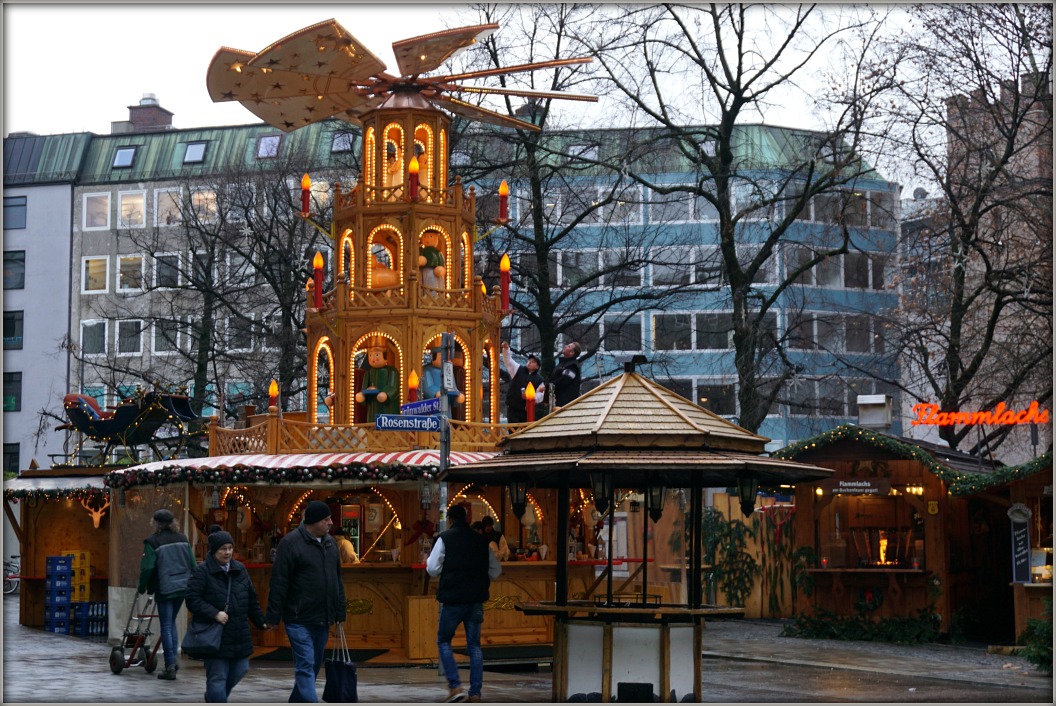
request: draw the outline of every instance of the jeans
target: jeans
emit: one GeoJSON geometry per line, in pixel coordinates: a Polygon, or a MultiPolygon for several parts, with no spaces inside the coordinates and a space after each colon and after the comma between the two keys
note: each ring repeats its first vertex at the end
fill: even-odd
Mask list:
{"type": "Polygon", "coordinates": [[[248,671],[249,667],[249,657],[235,658],[217,658],[204,658],[207,680],[206,684],[205,701],[209,703],[222,703],[227,702],[230,693],[248,671]]]}
{"type": "Polygon", "coordinates": [[[294,662],[295,678],[294,686],[289,698],[288,702],[318,702],[316,687],[316,678],[323,664],[329,633],[329,626],[319,625],[293,624],[285,623],[285,629],[289,639],[294,662]]]}
{"type": "Polygon", "coordinates": [[[451,645],[451,641],[459,624],[464,624],[468,652],[470,660],[470,679],[469,696],[479,696],[482,688],[483,668],[483,658],[480,641],[483,618],[483,603],[453,605],[449,604],[441,604],[438,627],[437,639],[440,661],[450,689],[461,685],[457,666],[451,645]]]}
{"type": "Polygon", "coordinates": [[[180,597],[173,599],[156,599],[156,605],[159,618],[161,640],[164,653],[165,669],[175,668],[177,663],[178,637],[175,623],[177,614],[182,606],[184,598],[180,597]]]}

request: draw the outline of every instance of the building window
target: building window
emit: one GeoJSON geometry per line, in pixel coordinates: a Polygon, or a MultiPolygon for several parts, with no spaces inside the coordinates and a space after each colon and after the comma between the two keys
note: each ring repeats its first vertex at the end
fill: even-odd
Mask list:
{"type": "Polygon", "coordinates": [[[81,394],[94,399],[101,410],[105,409],[107,405],[107,397],[106,388],[102,385],[87,385],[82,387],[81,394]]]}
{"type": "Polygon", "coordinates": [[[806,350],[813,350],[815,345],[814,326],[814,315],[793,311],[789,311],[787,315],[786,340],[788,346],[793,349],[806,350]]]}
{"type": "Polygon", "coordinates": [[[191,208],[198,221],[202,223],[212,223],[216,221],[218,212],[216,191],[205,189],[199,189],[192,192],[191,199],[191,208]]]}
{"type": "Polygon", "coordinates": [[[882,290],[885,286],[885,270],[887,257],[875,254],[870,258],[872,279],[871,281],[872,289],[877,290],[882,290]]]}
{"type": "Polygon", "coordinates": [[[733,329],[732,314],[727,312],[717,312],[715,313],[704,313],[696,315],[697,348],[701,350],[724,350],[732,348],[732,335],[733,329]]]}
{"type": "Polygon", "coordinates": [[[597,160],[598,151],[597,146],[591,145],[570,145],[567,153],[571,157],[586,160],[593,161],[597,160]]]}
{"type": "Polygon", "coordinates": [[[697,399],[699,405],[718,415],[727,416],[736,416],[736,385],[710,382],[700,382],[697,386],[697,399]]]}
{"type": "Polygon", "coordinates": [[[658,224],[688,222],[693,220],[693,211],[694,195],[684,192],[674,192],[665,194],[650,192],[649,219],[652,223],[658,224]]]}
{"type": "Polygon", "coordinates": [[[125,256],[119,256],[118,261],[119,267],[117,288],[119,292],[142,291],[143,287],[143,257],[139,255],[127,255],[125,256]]]}
{"type": "Polygon", "coordinates": [[[203,162],[207,143],[205,142],[193,142],[186,145],[183,164],[193,164],[203,162]]]}
{"type": "Polygon", "coordinates": [[[281,330],[281,322],[278,314],[272,314],[263,317],[262,324],[262,349],[270,351],[275,351],[280,350],[281,346],[280,338],[281,330]]]}
{"type": "Polygon", "coordinates": [[[355,141],[353,133],[347,132],[335,132],[332,138],[331,153],[335,153],[352,152],[355,141]]]}
{"type": "Polygon", "coordinates": [[[247,318],[239,317],[228,317],[227,322],[227,348],[231,351],[251,351],[253,347],[253,321],[251,317],[247,318]]]}
{"type": "MultiPolygon", "coordinates": [[[[253,263],[241,253],[230,251],[227,257],[227,279],[231,282],[237,282],[244,286],[251,285],[255,285],[261,282],[260,274],[253,263]]],[[[324,251],[324,259],[326,254],[324,251]]]]}
{"type": "Polygon", "coordinates": [[[845,255],[844,284],[846,288],[868,288],[869,284],[869,274],[870,266],[869,257],[866,253],[858,252],[850,252],[845,255]]]}
{"type": "Polygon", "coordinates": [[[3,289],[8,290],[23,289],[25,285],[25,251],[4,251],[4,280],[3,289]]]}
{"type": "Polygon", "coordinates": [[[153,352],[156,354],[169,354],[178,352],[179,321],[168,319],[156,319],[153,324],[153,352]]]}
{"type": "Polygon", "coordinates": [[[180,273],[180,269],[181,259],[179,253],[163,253],[155,255],[154,262],[154,286],[157,288],[174,288],[179,286],[181,282],[180,273]]]}
{"type": "Polygon", "coordinates": [[[14,474],[18,474],[21,469],[20,464],[20,443],[3,443],[3,470],[5,475],[14,474]]]}
{"type": "Polygon", "coordinates": [[[115,150],[114,157],[112,164],[113,168],[128,168],[132,167],[135,159],[137,147],[120,147],[115,150]]]}
{"type": "Polygon", "coordinates": [[[83,228],[87,230],[101,230],[110,228],[110,193],[95,193],[93,194],[85,194],[83,198],[83,228]]]}
{"type": "MultiPolygon", "coordinates": [[[[598,271],[597,258],[597,251],[561,251],[561,287],[578,287],[592,277],[595,277],[598,271]]],[[[583,286],[593,286],[596,282],[592,282],[583,286]]]]}
{"type": "Polygon", "coordinates": [[[842,264],[839,255],[831,255],[822,260],[815,265],[815,276],[817,286],[824,287],[837,287],[841,286],[842,272],[842,264]]]}
{"type": "Polygon", "coordinates": [[[181,192],[178,190],[166,190],[156,192],[155,219],[156,226],[171,226],[178,225],[182,222],[181,207],[181,192]]]}
{"type": "Polygon", "coordinates": [[[814,380],[800,377],[793,377],[786,383],[785,392],[789,406],[789,413],[795,415],[808,415],[815,414],[817,410],[817,397],[814,380]]]}
{"type": "Polygon", "coordinates": [[[820,414],[835,416],[845,416],[845,389],[841,380],[832,378],[818,380],[818,396],[817,400],[818,410],[820,414]]]}
{"type": "Polygon", "coordinates": [[[22,372],[5,372],[3,387],[4,412],[13,412],[21,410],[22,372]]]}
{"type": "Polygon", "coordinates": [[[86,257],[82,259],[82,273],[81,294],[106,292],[108,288],[108,269],[109,259],[106,257],[86,257]]]}
{"type": "Polygon", "coordinates": [[[88,320],[81,323],[81,351],[83,355],[104,355],[107,351],[107,320],[88,320]]]}
{"type": "Polygon", "coordinates": [[[637,268],[629,266],[626,262],[628,258],[637,258],[638,256],[625,250],[606,249],[602,251],[602,259],[605,272],[603,276],[604,284],[611,287],[640,287],[642,274],[641,264],[637,268]]]}
{"type": "Polygon", "coordinates": [[[281,140],[281,135],[266,135],[259,138],[257,144],[256,155],[258,159],[272,158],[277,157],[281,140]]]}
{"type": "Polygon", "coordinates": [[[143,322],[139,320],[121,320],[117,322],[117,353],[120,355],[138,355],[142,353],[142,336],[143,322]]]}
{"type": "Polygon", "coordinates": [[[3,230],[25,229],[27,224],[27,196],[16,196],[14,197],[4,197],[3,224],[3,230]]]}
{"type": "Polygon", "coordinates": [[[3,326],[3,349],[8,350],[19,350],[23,348],[23,336],[24,312],[20,310],[18,311],[4,311],[3,326]]]}
{"type": "Polygon", "coordinates": [[[871,343],[870,320],[868,316],[862,315],[846,316],[846,348],[847,352],[859,353],[869,353],[872,349],[871,343]]]}
{"type": "Polygon", "coordinates": [[[684,248],[665,247],[665,248],[653,248],[652,277],[652,284],[657,287],[680,286],[689,285],[692,269],[684,248]]]}
{"type": "Polygon", "coordinates": [[[642,323],[640,315],[634,315],[624,321],[623,315],[609,315],[604,318],[604,332],[603,341],[604,349],[609,352],[624,351],[629,352],[640,352],[642,348],[642,323]]]}
{"type": "Polygon", "coordinates": [[[654,338],[654,350],[688,350],[692,348],[691,314],[658,314],[653,316],[654,338]]]}
{"type": "Polygon", "coordinates": [[[690,400],[692,399],[693,389],[693,382],[691,379],[679,378],[669,378],[665,379],[657,380],[658,383],[680,396],[690,400]]]}
{"type": "MultiPolygon", "coordinates": [[[[715,245],[703,246],[694,249],[692,267],[695,284],[712,289],[728,285],[728,279],[725,264],[719,247],[715,245]]],[[[683,254],[675,250],[676,257],[683,254]]]]}
{"type": "Polygon", "coordinates": [[[887,192],[870,192],[870,226],[874,228],[890,229],[895,221],[895,203],[894,194],[887,192]]]}
{"type": "Polygon", "coordinates": [[[119,227],[132,228],[140,228],[145,227],[146,223],[145,218],[145,192],[141,191],[139,192],[121,192],[118,194],[119,214],[119,227]]]}

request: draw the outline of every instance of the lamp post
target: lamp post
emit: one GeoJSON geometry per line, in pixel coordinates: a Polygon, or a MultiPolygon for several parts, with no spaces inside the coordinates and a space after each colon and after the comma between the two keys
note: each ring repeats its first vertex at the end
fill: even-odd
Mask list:
{"type": "Polygon", "coordinates": [[[518,473],[511,476],[509,483],[509,491],[513,513],[520,521],[526,510],[526,506],[527,488],[528,484],[526,476],[518,473]]]}
{"type": "Polygon", "coordinates": [[[613,480],[612,475],[603,471],[590,473],[590,479],[591,487],[594,498],[594,505],[599,514],[604,514],[609,507],[612,499],[613,489],[613,480]]]}
{"type": "Polygon", "coordinates": [[[648,513],[654,523],[658,522],[662,515],[664,502],[666,495],[666,489],[664,486],[657,484],[658,479],[654,478],[647,489],[647,498],[649,506],[648,513]]]}

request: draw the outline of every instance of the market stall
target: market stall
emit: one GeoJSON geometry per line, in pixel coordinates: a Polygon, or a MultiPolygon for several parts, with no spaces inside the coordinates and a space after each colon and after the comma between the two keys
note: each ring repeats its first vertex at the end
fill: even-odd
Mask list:
{"type": "Polygon", "coordinates": [[[888,435],[852,425],[844,425],[781,450],[776,455],[833,469],[833,478],[796,487],[796,536],[816,557],[808,572],[813,588],[807,600],[807,611],[824,611],[836,617],[863,616],[872,620],[903,618],[935,619],[942,634],[955,629],[984,640],[1013,642],[1030,612],[1031,595],[1051,594],[1052,452],[1021,466],[1010,467],[922,441],[888,435]],[[1030,511],[1024,514],[1022,561],[1025,572],[1014,576],[1013,522],[1008,513],[1018,504],[1030,511]]]}

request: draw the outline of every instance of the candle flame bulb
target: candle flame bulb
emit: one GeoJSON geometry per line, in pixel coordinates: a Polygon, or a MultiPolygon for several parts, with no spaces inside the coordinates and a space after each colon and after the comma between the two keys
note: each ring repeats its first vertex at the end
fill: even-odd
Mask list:
{"type": "Polygon", "coordinates": [[[504,222],[508,220],[508,201],[509,187],[506,181],[504,179],[500,185],[498,190],[499,200],[499,221],[504,222]]]}
{"type": "Polygon", "coordinates": [[[313,259],[313,268],[317,270],[322,269],[324,263],[323,258],[320,251],[317,251],[313,259]]]}
{"type": "Polygon", "coordinates": [[[277,382],[275,379],[272,379],[269,385],[269,396],[273,397],[277,396],[279,390],[277,382]]]}
{"type": "Polygon", "coordinates": [[[509,273],[511,264],[508,254],[504,254],[500,261],[500,272],[509,273]]]}
{"type": "Polygon", "coordinates": [[[419,386],[419,378],[415,370],[411,370],[408,380],[408,387],[412,389],[417,389],[419,386]]]}
{"type": "Polygon", "coordinates": [[[526,400],[534,400],[536,394],[536,390],[534,386],[531,382],[528,382],[524,394],[526,400]]]}
{"type": "Polygon", "coordinates": [[[498,194],[502,197],[508,196],[509,192],[509,187],[507,181],[503,180],[500,185],[498,190],[498,194]]]}
{"type": "Polygon", "coordinates": [[[310,190],[311,186],[311,180],[309,174],[305,173],[302,178],[301,182],[301,186],[302,190],[310,190]]]}
{"type": "Polygon", "coordinates": [[[408,166],[408,170],[410,174],[415,174],[419,173],[420,168],[419,163],[416,156],[412,156],[408,166]]]}
{"type": "Polygon", "coordinates": [[[509,310],[510,269],[510,259],[508,254],[504,254],[500,261],[500,288],[501,306],[503,311],[509,310]]]}

